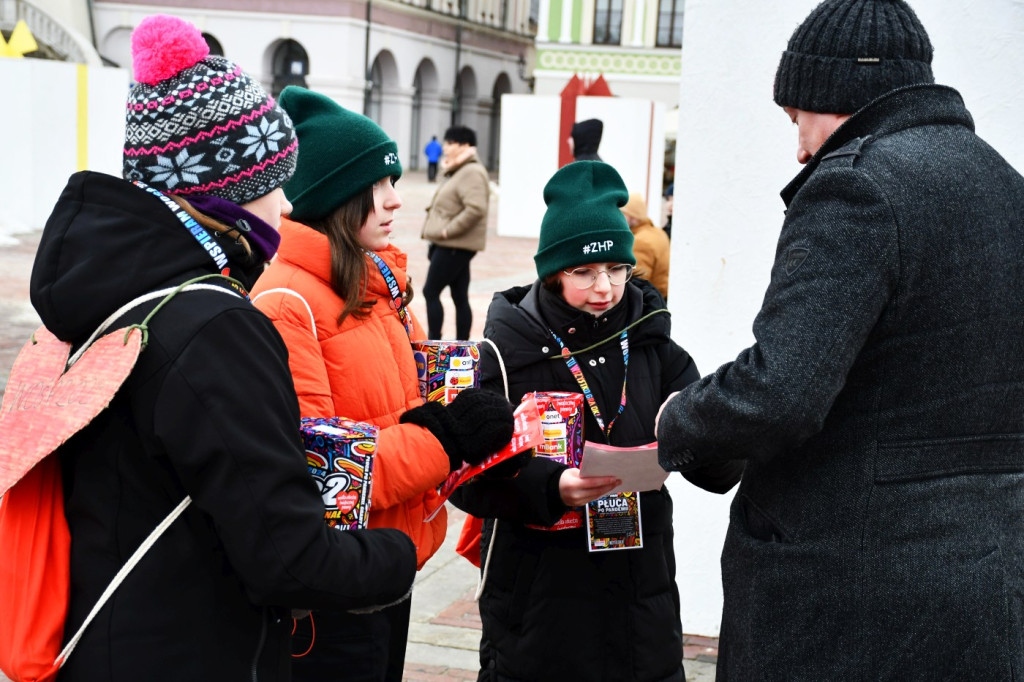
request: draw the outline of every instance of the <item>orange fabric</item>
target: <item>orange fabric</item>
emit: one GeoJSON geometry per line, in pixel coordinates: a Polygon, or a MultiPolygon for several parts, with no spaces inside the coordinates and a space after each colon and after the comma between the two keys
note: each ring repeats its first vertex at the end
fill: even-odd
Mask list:
{"type": "Polygon", "coordinates": [[[645,217],[642,223],[630,228],[634,236],[634,244],[633,249],[636,260],[636,275],[650,281],[665,299],[668,294],[670,247],[670,241],[664,230],[653,225],[649,219],[645,217]]]}
{"type": "MultiPolygon", "coordinates": [[[[369,527],[392,527],[406,532],[417,546],[419,568],[438,550],[445,537],[447,518],[443,510],[430,523],[424,523],[424,506],[437,496],[436,488],[448,474],[449,460],[439,442],[425,428],[397,422],[407,409],[422,405],[410,338],[392,306],[389,291],[377,267],[367,258],[369,277],[367,296],[377,300],[368,317],[360,319],[350,315],[339,328],[336,321],[344,302],[331,290],[329,249],[327,237],[299,223],[284,219],[281,229],[282,241],[277,257],[260,277],[252,293],[256,306],[271,318],[288,347],[289,361],[303,417],[340,416],[373,423],[381,428],[374,465],[369,527]],[[298,297],[285,293],[260,293],[279,288],[291,289],[302,296],[314,312],[317,337],[313,336],[309,313],[298,297]]],[[[402,290],[406,289],[406,254],[392,245],[377,253],[389,265],[402,290]]],[[[422,340],[427,336],[413,317],[413,339],[422,340]]]]}
{"type": "Polygon", "coordinates": [[[58,457],[50,454],[8,490],[0,502],[0,545],[3,549],[3,559],[0,563],[0,611],[3,615],[4,627],[0,629],[0,667],[9,678],[18,682],[47,682],[55,679],[57,671],[54,662],[60,652],[69,598],[70,574],[70,536],[64,513],[60,465],[58,457]]]}
{"type": "Polygon", "coordinates": [[[481,566],[481,557],[482,519],[471,515],[467,515],[462,527],[455,551],[469,561],[478,568],[481,566]]]}

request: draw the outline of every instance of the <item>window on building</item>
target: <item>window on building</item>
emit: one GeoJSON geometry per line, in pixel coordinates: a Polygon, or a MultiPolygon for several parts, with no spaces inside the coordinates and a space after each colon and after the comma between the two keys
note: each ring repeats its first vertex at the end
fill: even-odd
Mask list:
{"type": "Polygon", "coordinates": [[[309,72],[309,61],[307,53],[298,42],[289,39],[281,42],[274,51],[273,58],[273,75],[272,94],[276,97],[287,85],[298,85],[306,88],[306,81],[305,77],[309,72]]]}
{"type": "Polygon", "coordinates": [[[207,44],[211,55],[218,56],[224,56],[223,48],[219,41],[213,36],[207,33],[202,33],[202,36],[207,44]]]}
{"type": "Polygon", "coordinates": [[[383,76],[379,57],[374,62],[371,68],[370,78],[365,95],[364,108],[364,115],[380,124],[382,115],[382,106],[383,76]]]}
{"type": "Polygon", "coordinates": [[[597,44],[620,44],[621,40],[622,8],[622,0],[596,0],[595,7],[594,33],[593,42],[597,44]]]}
{"type": "Polygon", "coordinates": [[[681,47],[684,9],[684,0],[659,0],[659,9],[656,45],[660,47],[681,47]]]}

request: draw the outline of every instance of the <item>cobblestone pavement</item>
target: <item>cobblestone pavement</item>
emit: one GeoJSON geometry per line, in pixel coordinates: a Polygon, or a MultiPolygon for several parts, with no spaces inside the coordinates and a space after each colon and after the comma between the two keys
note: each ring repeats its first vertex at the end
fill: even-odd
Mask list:
{"type": "MultiPolygon", "coordinates": [[[[447,541],[418,575],[412,603],[412,618],[404,680],[408,682],[453,682],[475,679],[480,628],[479,615],[473,598],[478,570],[453,551],[463,517],[459,511],[451,509],[447,541]]],[[[15,236],[18,244],[0,247],[0,391],[5,386],[14,357],[40,321],[28,301],[28,285],[32,262],[39,238],[39,231],[15,236]]],[[[537,243],[535,238],[498,237],[495,230],[499,193],[493,193],[487,248],[473,259],[470,299],[474,314],[471,338],[481,338],[486,311],[494,292],[532,281],[536,275],[532,258],[537,243]]],[[[410,306],[425,328],[426,324],[425,304],[420,292],[427,271],[426,243],[419,237],[424,215],[436,185],[426,182],[424,171],[405,174],[397,186],[404,203],[397,215],[394,242],[409,254],[409,270],[417,292],[410,306]]],[[[686,635],[683,652],[688,682],[708,682],[713,681],[718,642],[715,638],[686,635]]],[[[454,309],[447,291],[442,296],[446,313],[442,336],[454,336],[454,309]]],[[[8,681],[0,674],[0,682],[8,681]]]]}

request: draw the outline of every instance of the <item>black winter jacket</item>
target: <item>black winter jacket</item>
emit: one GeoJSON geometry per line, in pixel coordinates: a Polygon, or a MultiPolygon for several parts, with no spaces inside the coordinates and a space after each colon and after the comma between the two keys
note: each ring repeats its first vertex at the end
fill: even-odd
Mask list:
{"type": "MultiPolygon", "coordinates": [[[[483,476],[457,490],[453,502],[471,514],[487,518],[481,551],[485,559],[492,530],[496,533],[480,607],[483,624],[480,680],[506,681],[625,680],[646,681],[683,680],[680,605],[675,576],[671,499],[667,490],[640,493],[643,549],[589,553],[585,528],[559,531],[533,530],[524,524],[552,525],[567,509],[558,495],[558,480],[565,466],[535,457],[512,480],[483,476]]],[[[690,356],[669,338],[670,320],[659,293],[648,283],[638,280],[627,284],[622,302],[600,319],[570,307],[559,296],[543,289],[539,282],[494,295],[484,332],[500,348],[509,379],[509,397],[515,405],[527,391],[580,391],[549,330],[555,331],[570,349],[582,349],[607,338],[599,347],[576,356],[606,424],[619,407],[623,378],[623,360],[618,335],[630,323],[652,314],[629,331],[629,354],[626,408],[611,428],[611,445],[634,446],[652,442],[654,417],[664,398],[700,377],[690,356]]],[[[743,467],[736,462],[687,473],[692,482],[714,492],[724,493],[736,483],[743,467]]],[[[483,387],[503,393],[505,389],[492,348],[484,343],[481,362],[483,387]]],[[[585,439],[598,442],[608,442],[585,404],[585,439]]]]}
{"type": "Polygon", "coordinates": [[[787,206],[768,290],[754,324],[755,345],[669,402],[659,424],[662,465],[682,469],[731,458],[749,458],[743,481],[735,497],[722,562],[725,599],[718,668],[719,680],[1024,680],[1024,253],[1024,178],[979,137],[958,92],[944,86],[902,87],[874,100],[839,127],[782,194],[787,206]]]}
{"type": "MultiPolygon", "coordinates": [[[[72,536],[71,603],[64,637],[71,637],[110,579],[145,537],[188,493],[194,501],[155,544],[96,617],[62,671],[60,681],[258,680],[262,682],[290,679],[290,607],[347,609],[391,602],[408,592],[415,573],[415,551],[407,537],[396,531],[339,532],[324,525],[322,501],[307,471],[298,433],[299,414],[284,345],[270,321],[241,297],[214,291],[180,293],[151,319],[147,346],[110,406],[59,450],[65,481],[66,512],[72,536]]],[[[135,297],[221,268],[162,200],[125,181],[96,173],[73,174],[45,226],[31,277],[31,299],[44,324],[60,339],[80,344],[108,315],[135,297]]],[[[231,275],[249,287],[263,264],[247,264],[244,250],[229,238],[213,239],[227,256],[231,275]]],[[[155,301],[126,314],[124,322],[137,322],[155,306],[155,301]]]]}

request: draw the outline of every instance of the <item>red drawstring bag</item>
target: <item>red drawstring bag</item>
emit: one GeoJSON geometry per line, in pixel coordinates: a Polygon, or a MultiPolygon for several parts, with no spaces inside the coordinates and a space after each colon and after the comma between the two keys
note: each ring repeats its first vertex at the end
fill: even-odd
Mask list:
{"type": "Polygon", "coordinates": [[[4,559],[0,566],[0,601],[4,606],[4,627],[0,629],[0,659],[4,672],[16,682],[47,682],[55,679],[59,668],[55,660],[61,649],[69,597],[70,567],[70,536],[64,515],[62,485],[59,459],[55,456],[45,458],[5,494],[0,502],[0,538],[4,559]]]}
{"type": "Polygon", "coordinates": [[[141,346],[139,333],[114,332],[98,340],[68,369],[70,346],[41,327],[20,351],[11,370],[0,411],[0,541],[4,560],[0,564],[0,608],[5,624],[0,630],[0,668],[14,682],[50,682],[56,678],[70,593],[70,535],[65,516],[60,459],[51,453],[105,408],[136,362],[141,346]]]}

